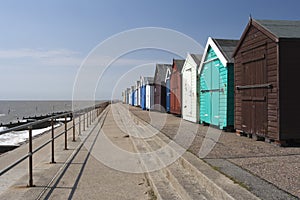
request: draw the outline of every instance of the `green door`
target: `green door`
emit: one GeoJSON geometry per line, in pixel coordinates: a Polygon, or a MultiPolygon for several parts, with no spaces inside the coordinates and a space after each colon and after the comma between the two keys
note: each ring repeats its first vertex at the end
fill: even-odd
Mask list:
{"type": "Polygon", "coordinates": [[[220,65],[219,60],[215,60],[210,63],[211,73],[211,86],[210,90],[211,98],[211,120],[211,124],[218,126],[220,125],[219,122],[220,114],[219,110],[220,104],[220,84],[219,67],[220,65]]]}
{"type": "Polygon", "coordinates": [[[220,125],[220,91],[221,93],[220,86],[220,77],[219,70],[220,62],[219,60],[215,60],[205,64],[200,75],[200,122],[202,122],[218,126],[220,125]]]}
{"type": "Polygon", "coordinates": [[[210,91],[212,82],[211,79],[211,70],[210,63],[208,63],[204,65],[202,71],[200,75],[200,122],[209,123],[210,125],[211,121],[211,95],[210,91]]]}

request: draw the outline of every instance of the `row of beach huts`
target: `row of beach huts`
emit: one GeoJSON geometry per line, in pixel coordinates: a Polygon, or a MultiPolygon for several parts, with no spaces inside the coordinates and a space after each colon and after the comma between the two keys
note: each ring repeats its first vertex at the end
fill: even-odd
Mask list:
{"type": "Polygon", "coordinates": [[[209,124],[224,130],[235,130],[240,134],[245,134],[254,138],[283,144],[296,142],[300,140],[300,127],[298,123],[300,119],[300,99],[297,94],[300,90],[300,84],[297,80],[300,76],[300,21],[274,20],[262,20],[250,19],[242,35],[240,40],[208,38],[203,55],[188,53],[185,60],[174,59],[171,64],[156,64],[154,77],[142,77],[132,86],[124,90],[122,95],[124,103],[140,107],[144,110],[166,112],[180,116],[186,120],[197,123],[209,124]]]}

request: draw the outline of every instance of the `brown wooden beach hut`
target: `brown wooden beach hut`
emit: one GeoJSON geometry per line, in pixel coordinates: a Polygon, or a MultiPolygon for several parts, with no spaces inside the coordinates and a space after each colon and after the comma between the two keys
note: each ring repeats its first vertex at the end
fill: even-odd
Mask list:
{"type": "Polygon", "coordinates": [[[172,65],[170,64],[156,64],[156,66],[154,78],[154,110],[162,112],[166,112],[166,78],[167,74],[171,72],[172,65]]]}
{"type": "Polygon", "coordinates": [[[300,108],[299,98],[296,94],[299,90],[299,85],[297,82],[300,72],[300,59],[299,55],[300,49],[300,21],[268,20],[259,20],[251,19],[243,33],[233,56],[235,60],[235,127],[238,131],[248,133],[256,138],[263,138],[276,141],[281,144],[290,141],[300,140],[300,127],[298,123],[300,108]]]}
{"type": "Polygon", "coordinates": [[[170,79],[170,94],[171,92],[170,99],[170,113],[177,115],[181,115],[181,97],[182,89],[181,91],[182,84],[182,80],[181,73],[185,60],[181,60],[173,59],[172,71],[170,79]]]}

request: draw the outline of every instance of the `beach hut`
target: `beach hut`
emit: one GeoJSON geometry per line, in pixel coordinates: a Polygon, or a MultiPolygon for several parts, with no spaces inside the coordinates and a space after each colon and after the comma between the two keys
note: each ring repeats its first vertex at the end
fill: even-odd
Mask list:
{"type": "Polygon", "coordinates": [[[198,110],[199,110],[198,106],[197,97],[197,78],[199,65],[202,57],[202,55],[194,54],[188,54],[184,64],[181,72],[182,76],[182,118],[186,120],[194,122],[198,122],[199,118],[198,110]]]}
{"type": "Polygon", "coordinates": [[[133,101],[132,95],[133,97],[132,90],[132,85],[129,89],[128,98],[128,104],[131,105],[132,105],[132,99],[133,101]]]}
{"type": "Polygon", "coordinates": [[[142,76],[140,81],[141,83],[141,108],[144,110],[148,110],[153,109],[154,101],[154,78],[152,77],[144,77],[142,76]]]}
{"type": "Polygon", "coordinates": [[[134,85],[134,94],[133,99],[134,97],[133,104],[135,106],[137,106],[137,102],[138,100],[137,96],[138,90],[137,92],[137,87],[138,86],[134,85]]]}
{"type": "Polygon", "coordinates": [[[238,40],[218,39],[210,38],[209,36],[199,69],[199,89],[200,119],[200,123],[204,123],[208,124],[213,125],[221,129],[232,130],[234,125],[234,62],[232,58],[233,52],[237,46],[238,40]]]}
{"type": "Polygon", "coordinates": [[[172,65],[170,64],[156,64],[155,74],[154,79],[154,110],[162,112],[165,112],[166,110],[166,86],[165,79],[168,69],[171,69],[172,65]]]}
{"type": "Polygon", "coordinates": [[[122,103],[125,103],[126,101],[126,90],[123,90],[122,93],[122,103]]]}
{"type": "Polygon", "coordinates": [[[126,91],[126,104],[129,104],[129,98],[130,88],[127,88],[126,91]]]}
{"type": "Polygon", "coordinates": [[[136,98],[137,102],[136,100],[136,106],[140,106],[140,98],[141,94],[140,81],[137,81],[136,84],[136,89],[137,95],[136,93],[136,98]]]}
{"type": "Polygon", "coordinates": [[[154,78],[152,77],[146,77],[145,82],[146,98],[146,109],[148,110],[152,110],[154,107],[154,78]]]}
{"type": "Polygon", "coordinates": [[[248,133],[256,138],[276,141],[281,144],[293,140],[300,140],[300,127],[298,124],[298,115],[300,111],[300,104],[296,92],[300,90],[296,81],[299,77],[300,71],[300,59],[299,55],[300,49],[300,21],[270,20],[260,20],[250,19],[248,24],[243,33],[236,49],[233,55],[235,60],[235,73],[234,77],[235,83],[235,128],[240,132],[248,133]]]}
{"type": "Polygon", "coordinates": [[[181,115],[181,86],[182,88],[181,74],[182,68],[184,64],[185,60],[183,60],[173,59],[173,63],[172,68],[170,79],[170,113],[177,115],[181,115]]]}
{"type": "Polygon", "coordinates": [[[171,97],[170,85],[171,69],[173,68],[169,67],[166,72],[165,80],[166,86],[166,109],[167,113],[170,113],[170,95],[171,97]]]}
{"type": "Polygon", "coordinates": [[[131,105],[134,106],[135,102],[135,86],[131,86],[131,97],[132,101],[131,99],[131,105]]]}
{"type": "Polygon", "coordinates": [[[141,76],[140,82],[141,84],[140,100],[140,105],[142,109],[142,110],[146,110],[146,88],[145,79],[146,77],[141,76]]]}

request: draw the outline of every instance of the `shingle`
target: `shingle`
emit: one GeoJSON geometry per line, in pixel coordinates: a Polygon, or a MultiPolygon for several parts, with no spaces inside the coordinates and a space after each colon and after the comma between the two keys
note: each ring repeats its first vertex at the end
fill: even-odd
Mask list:
{"type": "Polygon", "coordinates": [[[218,47],[221,51],[224,56],[228,61],[229,63],[233,63],[234,62],[234,58],[233,60],[232,55],[239,41],[239,40],[220,39],[214,39],[213,37],[213,40],[218,47]]]}
{"type": "Polygon", "coordinates": [[[190,54],[191,56],[198,66],[199,66],[202,58],[202,55],[200,54],[190,54]]]}
{"type": "Polygon", "coordinates": [[[147,83],[149,84],[153,84],[154,80],[154,78],[152,77],[144,77],[144,84],[148,84],[147,83]]]}
{"type": "Polygon", "coordinates": [[[252,20],[256,22],[267,30],[274,35],[279,38],[300,38],[300,21],[281,20],[260,20],[254,19],[252,20]]]}

